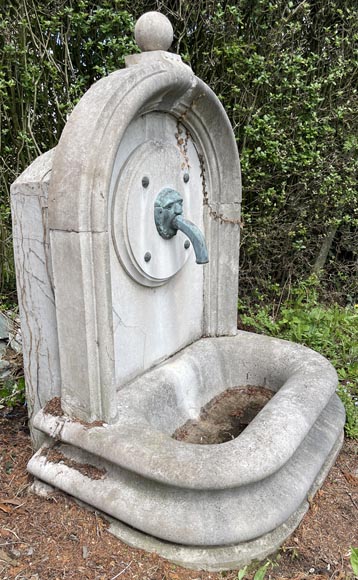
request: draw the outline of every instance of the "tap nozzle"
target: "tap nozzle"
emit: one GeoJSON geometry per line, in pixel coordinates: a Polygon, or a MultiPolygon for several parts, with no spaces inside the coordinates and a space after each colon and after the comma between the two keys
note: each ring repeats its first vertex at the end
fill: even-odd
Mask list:
{"type": "Polygon", "coordinates": [[[190,240],[193,246],[197,264],[203,264],[208,263],[209,259],[205,239],[199,228],[193,223],[183,217],[183,199],[180,193],[170,188],[164,188],[158,195],[155,202],[154,215],[156,226],[159,234],[165,239],[170,239],[176,234],[178,230],[182,231],[190,240]]]}

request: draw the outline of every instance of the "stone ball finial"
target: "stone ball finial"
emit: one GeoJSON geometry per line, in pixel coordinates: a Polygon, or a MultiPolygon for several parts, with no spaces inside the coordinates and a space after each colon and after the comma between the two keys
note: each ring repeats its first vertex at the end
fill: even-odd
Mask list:
{"type": "Polygon", "coordinates": [[[167,17],[160,13],[155,11],[150,11],[141,16],[136,23],[134,32],[135,34],[135,39],[139,47],[143,52],[159,50],[167,51],[173,40],[173,29],[171,24],[167,17]]]}

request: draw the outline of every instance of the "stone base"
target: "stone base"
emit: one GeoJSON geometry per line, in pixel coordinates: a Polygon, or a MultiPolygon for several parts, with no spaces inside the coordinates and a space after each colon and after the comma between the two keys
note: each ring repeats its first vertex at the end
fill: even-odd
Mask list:
{"type": "Polygon", "coordinates": [[[34,478],[34,480],[28,491],[29,491],[30,494],[34,494],[38,496],[46,499],[50,497],[51,495],[57,491],[56,488],[36,478],[34,478]]]}
{"type": "Polygon", "coordinates": [[[259,561],[264,559],[278,550],[283,542],[292,534],[299,524],[309,507],[308,502],[304,502],[300,508],[283,524],[271,532],[255,540],[238,544],[239,545],[211,547],[206,548],[186,546],[161,541],[151,536],[146,535],[104,515],[111,523],[109,531],[129,546],[142,549],[148,552],[154,552],[173,563],[192,570],[204,570],[214,572],[228,570],[239,569],[255,560],[259,561]]]}
{"type": "Polygon", "coordinates": [[[152,537],[155,545],[151,548],[169,559],[190,567],[222,569],[240,565],[274,552],[297,525],[308,506],[307,502],[323,482],[342,442],[345,415],[342,403],[334,392],[338,377],[329,362],[318,354],[297,344],[249,333],[239,333],[236,337],[200,340],[134,381],[118,392],[118,418],[115,424],[88,424],[64,415],[52,415],[46,407],[35,416],[34,426],[48,435],[48,442],[29,460],[28,469],[34,476],[90,505],[134,530],[140,530],[131,541],[123,532],[122,539],[142,548],[152,537]],[[270,387],[275,394],[238,437],[223,444],[195,445],[172,439],[171,433],[190,418],[199,416],[201,408],[224,390],[246,384],[270,387]]]}
{"type": "MultiPolygon", "coordinates": [[[[103,514],[110,523],[109,531],[129,546],[156,553],[162,557],[174,563],[189,569],[210,571],[214,572],[241,568],[255,560],[260,561],[277,551],[283,543],[297,528],[309,508],[309,502],[305,501],[284,523],[274,530],[254,540],[230,546],[221,546],[205,548],[186,546],[164,542],[135,530],[118,521],[103,514]]],[[[313,485],[308,497],[310,501],[322,485],[329,471],[334,464],[342,446],[344,438],[343,432],[331,452],[313,485]]]]}
{"type": "MultiPolygon", "coordinates": [[[[309,508],[309,501],[304,501],[298,509],[282,524],[272,531],[254,540],[228,546],[203,547],[187,546],[167,542],[141,532],[111,517],[107,513],[100,512],[103,518],[110,523],[109,531],[116,537],[131,547],[142,549],[149,552],[156,553],[160,556],[176,564],[192,570],[220,571],[238,569],[256,560],[261,561],[278,550],[282,544],[296,529],[309,508]]],[[[321,487],[331,468],[335,462],[343,443],[344,436],[343,432],[336,442],[318,475],[308,494],[308,500],[312,499],[317,490],[321,487]]],[[[31,491],[42,497],[46,497],[50,493],[56,490],[53,487],[35,478],[31,491]]],[[[85,508],[93,511],[94,507],[78,499],[76,501],[85,508]]]]}

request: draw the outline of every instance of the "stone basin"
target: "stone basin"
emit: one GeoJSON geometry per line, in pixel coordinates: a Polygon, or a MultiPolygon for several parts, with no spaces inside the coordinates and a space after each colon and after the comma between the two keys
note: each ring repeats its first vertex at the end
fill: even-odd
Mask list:
{"type": "Polygon", "coordinates": [[[120,521],[144,533],[177,545],[215,547],[241,544],[264,536],[283,525],[296,513],[303,514],[302,506],[321,484],[341,445],[344,416],[343,406],[335,393],[337,378],[335,370],[325,358],[309,349],[294,343],[240,331],[236,336],[201,339],[127,385],[118,392],[119,415],[116,424],[95,426],[64,417],[57,417],[40,410],[33,425],[63,443],[57,448],[70,462],[50,462],[41,450],[30,460],[29,469],[34,475],[109,514],[120,521]],[[222,444],[196,445],[172,439],[172,432],[189,419],[197,417],[202,407],[223,390],[246,384],[267,387],[276,393],[238,437],[222,444]],[[76,463],[94,465],[106,474],[98,479],[91,479],[76,469],[76,463]]]}

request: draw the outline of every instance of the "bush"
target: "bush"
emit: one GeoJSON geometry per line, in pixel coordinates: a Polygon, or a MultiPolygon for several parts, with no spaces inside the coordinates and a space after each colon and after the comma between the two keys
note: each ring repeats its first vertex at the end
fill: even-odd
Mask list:
{"type": "Polygon", "coordinates": [[[16,381],[11,378],[4,380],[0,380],[0,410],[4,408],[8,411],[18,405],[21,405],[25,403],[25,382],[23,377],[19,377],[16,381]]]}
{"type": "Polygon", "coordinates": [[[358,197],[357,193],[358,157],[358,14],[354,1],[319,0],[314,2],[261,0],[254,2],[218,3],[209,28],[208,46],[201,48],[210,63],[213,71],[208,75],[205,65],[196,60],[196,72],[202,72],[222,99],[232,121],[241,157],[243,180],[243,229],[241,253],[241,293],[247,297],[257,288],[272,298],[271,284],[290,285],[306,278],[313,272],[320,274],[326,293],[345,303],[358,302],[358,197]]]}
{"type": "Polygon", "coordinates": [[[251,306],[247,307],[241,300],[239,304],[239,316],[243,328],[250,328],[257,332],[301,343],[319,352],[328,358],[336,369],[340,380],[338,392],[345,407],[347,416],[346,425],[346,434],[350,437],[358,437],[358,305],[346,307],[342,307],[336,304],[325,306],[318,302],[318,277],[312,276],[292,290],[290,295],[278,309],[263,305],[255,309],[251,306]]]}
{"type": "Polygon", "coordinates": [[[124,66],[124,56],[137,50],[133,38],[134,18],[128,10],[130,3],[119,0],[104,0],[99,3],[91,0],[66,0],[62,2],[55,0],[17,0],[3,3],[0,9],[0,56],[1,60],[0,81],[1,143],[2,164],[0,171],[0,293],[15,289],[15,280],[11,244],[11,229],[9,195],[10,185],[23,170],[38,156],[56,145],[70,112],[84,93],[97,80],[111,72],[124,66]]]}
{"type": "Polygon", "coordinates": [[[77,101],[93,82],[124,64],[124,55],[136,51],[132,33],[135,19],[145,11],[159,9],[172,20],[175,30],[173,49],[180,54],[220,97],[233,125],[242,161],[244,224],[241,252],[241,294],[249,298],[256,288],[271,300],[273,285],[285,287],[304,279],[313,271],[320,274],[325,295],[347,303],[357,302],[358,224],[357,176],[358,172],[358,14],[355,0],[280,0],[234,1],[199,0],[195,3],[178,0],[103,0],[99,2],[92,0],[17,0],[3,3],[0,12],[0,89],[2,164],[0,172],[0,291],[14,287],[9,220],[9,185],[37,155],[56,145],[68,115],[77,101]]]}

